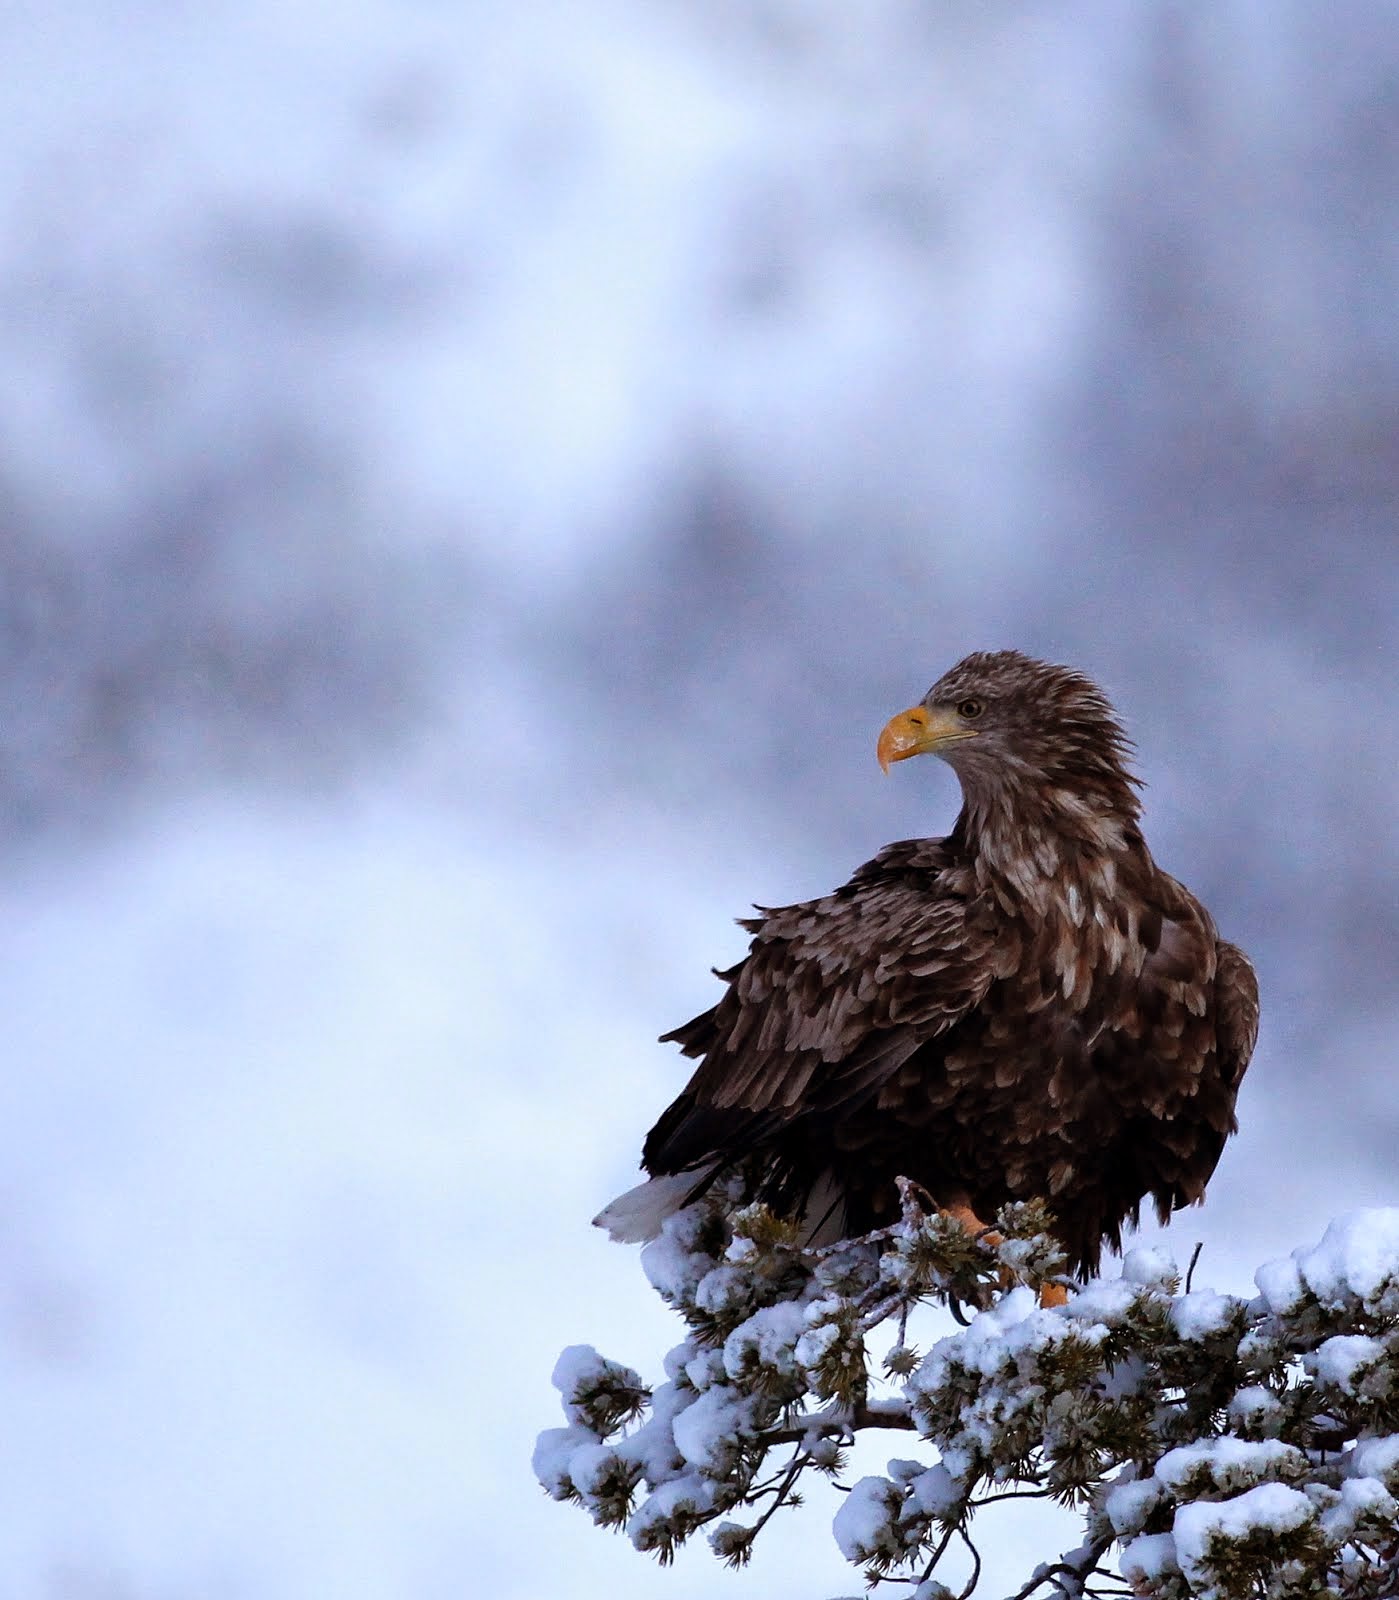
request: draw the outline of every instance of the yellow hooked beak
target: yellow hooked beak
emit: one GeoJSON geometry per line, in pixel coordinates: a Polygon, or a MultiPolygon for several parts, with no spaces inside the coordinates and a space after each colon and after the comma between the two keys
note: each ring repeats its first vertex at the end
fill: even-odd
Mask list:
{"type": "Polygon", "coordinates": [[[940,708],[931,711],[923,705],[917,705],[898,714],[889,721],[879,736],[876,753],[880,766],[887,773],[890,763],[921,754],[934,752],[945,745],[975,736],[975,730],[966,728],[953,710],[940,708]]]}

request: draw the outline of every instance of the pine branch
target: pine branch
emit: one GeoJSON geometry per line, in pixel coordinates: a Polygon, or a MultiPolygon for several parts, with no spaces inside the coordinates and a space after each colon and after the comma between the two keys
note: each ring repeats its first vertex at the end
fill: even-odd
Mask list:
{"type": "Polygon", "coordinates": [[[1283,1600],[1328,1592],[1342,1600],[1399,1600],[1399,1210],[1355,1214],[1333,1225],[1319,1245],[1259,1269],[1260,1294],[1247,1299],[1193,1288],[1198,1250],[1184,1279],[1159,1251],[1132,1251],[1117,1277],[1077,1286],[1066,1305],[1042,1308],[1034,1290],[1059,1279],[1063,1259],[1041,1207],[1007,1207],[979,1240],[927,1210],[910,1187],[899,1224],[811,1253],[796,1247],[791,1226],[721,1190],[676,1215],[642,1257],[650,1280],[690,1331],[665,1360],[668,1381],[649,1389],[636,1372],[580,1346],[565,1353],[555,1373],[567,1424],[541,1435],[534,1465],[544,1487],[664,1561],[701,1530],[721,1559],[740,1566],[777,1512],[796,1507],[808,1472],[833,1481],[854,1438],[877,1429],[916,1434],[921,1455],[845,1486],[833,1528],[840,1550],[870,1583],[917,1587],[917,1600],[972,1600],[983,1573],[975,1520],[983,1509],[1021,1500],[1056,1500],[1083,1516],[1083,1545],[1035,1570],[1009,1600],[1283,1600]],[[905,1341],[928,1302],[984,1307],[922,1355],[905,1341]],[[872,1395],[869,1336],[892,1320],[899,1342],[884,1363],[889,1389],[872,1395]],[[969,1553],[972,1571],[955,1591],[937,1577],[956,1546],[969,1553]]]}

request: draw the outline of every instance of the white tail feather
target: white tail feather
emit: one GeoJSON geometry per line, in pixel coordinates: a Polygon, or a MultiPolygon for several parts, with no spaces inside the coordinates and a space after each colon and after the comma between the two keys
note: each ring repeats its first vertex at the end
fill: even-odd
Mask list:
{"type": "MultiPolygon", "coordinates": [[[[593,1224],[607,1231],[614,1241],[625,1243],[644,1243],[658,1236],[665,1221],[684,1207],[695,1188],[702,1188],[708,1175],[702,1166],[684,1172],[651,1178],[614,1199],[593,1220],[593,1224]]],[[[811,1249],[837,1242],[845,1236],[845,1209],[843,1195],[832,1173],[823,1173],[812,1190],[800,1223],[802,1247],[811,1249]]]]}
{"type": "Polygon", "coordinates": [[[651,1240],[658,1235],[665,1220],[683,1207],[689,1194],[703,1181],[703,1168],[652,1178],[614,1199],[593,1220],[594,1226],[603,1227],[616,1242],[637,1243],[651,1240]]]}

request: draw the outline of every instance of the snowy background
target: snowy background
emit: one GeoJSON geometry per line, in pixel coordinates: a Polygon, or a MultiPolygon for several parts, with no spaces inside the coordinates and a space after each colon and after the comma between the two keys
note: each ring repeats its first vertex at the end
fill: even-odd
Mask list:
{"type": "Polygon", "coordinates": [[[809,1598],[857,1589],[827,1537],[829,1504],[767,1530],[750,1573],[730,1578],[697,1549],[668,1573],[544,1498],[528,1470],[534,1432],[558,1420],[548,1372],[563,1344],[587,1341],[651,1374],[677,1333],[625,1252],[586,1222],[631,1176],[641,1135],[686,1069],[654,1036],[710,1003],[745,908],[824,892],[887,839],[945,830],[956,809],[952,775],[932,762],[879,777],[875,732],[967,649],[1013,645],[1080,665],[1107,684],[1138,740],[1152,847],[1256,958],[1265,997],[1262,1041],[1210,1204],[1171,1230],[1181,1260],[1204,1238],[1203,1282],[1243,1292],[1258,1261],[1317,1239],[1332,1214],[1397,1198],[1393,964],[1399,921],[1395,619],[1399,612],[1399,37],[1387,4],[964,6],[902,0],[641,0],[253,5],[53,1],[0,15],[0,760],[6,905],[0,959],[8,1063],[0,1098],[0,1588],[18,1600],[706,1596],[809,1598]]]}

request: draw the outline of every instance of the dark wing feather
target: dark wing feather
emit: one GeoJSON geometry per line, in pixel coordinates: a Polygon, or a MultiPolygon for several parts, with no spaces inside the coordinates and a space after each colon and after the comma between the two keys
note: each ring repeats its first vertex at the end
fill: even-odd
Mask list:
{"type": "Polygon", "coordinates": [[[1243,950],[1222,939],[1219,943],[1215,985],[1217,1047],[1227,1083],[1236,1092],[1251,1058],[1258,1032],[1260,1009],[1258,985],[1254,970],[1243,950]]]}
{"type": "Polygon", "coordinates": [[[1258,1031],[1259,999],[1255,972],[1242,950],[1225,940],[1215,940],[1213,979],[1203,1015],[1212,1024],[1209,1048],[1199,1055],[1188,1054],[1189,1076],[1183,1081],[1191,1089],[1191,1113],[1153,1127],[1158,1170],[1171,1179],[1170,1186],[1156,1192],[1158,1214],[1164,1223],[1171,1209],[1201,1201],[1228,1139],[1237,1129],[1235,1107],[1239,1086],[1250,1059],[1258,1031]],[[1178,1157],[1174,1166],[1164,1158],[1167,1148],[1178,1157]]]}
{"type": "Polygon", "coordinates": [[[662,1117],[646,1142],[644,1164],[652,1173],[676,1171],[714,1155],[735,1156],[775,1128],[799,1115],[849,1104],[893,1073],[922,1044],[950,1027],[980,1001],[995,975],[990,924],[970,915],[968,888],[953,852],[942,839],[890,844],[831,896],[770,911],[748,926],[755,935],[745,960],[723,974],[729,990],[715,1007],[665,1036],[701,1063],[683,1094],[662,1117]]]}

